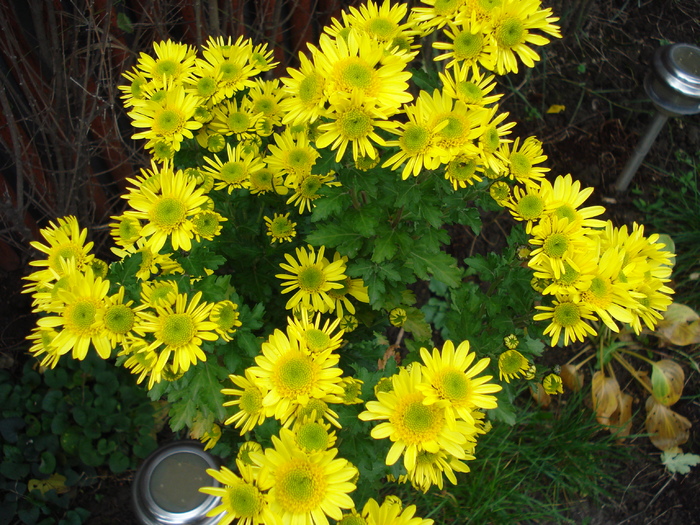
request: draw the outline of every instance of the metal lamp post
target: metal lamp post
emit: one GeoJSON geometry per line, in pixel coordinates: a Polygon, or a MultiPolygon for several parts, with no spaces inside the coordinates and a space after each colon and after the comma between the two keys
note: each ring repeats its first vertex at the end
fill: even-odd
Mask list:
{"type": "Polygon", "coordinates": [[[691,44],[679,43],[661,47],[655,52],[652,71],[645,77],[644,86],[646,92],[656,108],[656,112],[652,121],[617,180],[614,188],[619,192],[625,191],[654,141],[669,117],[676,117],[700,113],[700,48],[691,44]]]}

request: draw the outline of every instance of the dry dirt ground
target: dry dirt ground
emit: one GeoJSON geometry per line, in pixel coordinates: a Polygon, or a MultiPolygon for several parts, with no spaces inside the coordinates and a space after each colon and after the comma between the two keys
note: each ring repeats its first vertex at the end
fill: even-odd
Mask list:
{"type": "MultiPolygon", "coordinates": [[[[567,37],[546,47],[542,61],[537,68],[517,75],[501,87],[506,96],[502,105],[518,123],[515,132],[521,136],[536,135],[542,140],[553,175],[570,173],[585,185],[595,187],[595,198],[608,208],[608,217],[618,224],[644,221],[645,217],[633,204],[633,193],[616,194],[612,186],[650,120],[653,109],[643,90],[643,79],[650,66],[653,53],[661,44],[683,42],[700,45],[700,2],[692,0],[594,0],[578,28],[570,27],[567,37]],[[553,105],[564,105],[564,111],[554,114],[545,113],[553,105]]],[[[571,510],[572,523],[645,525],[652,524],[687,525],[700,522],[700,466],[686,476],[670,476],[660,465],[658,453],[646,440],[639,439],[630,445],[643,453],[621,473],[621,482],[628,488],[611,503],[600,507],[584,502],[571,510]]],[[[693,154],[700,151],[700,115],[669,120],[631,184],[647,200],[655,200],[655,187],[670,184],[669,173],[680,168],[675,157],[678,150],[693,154]]],[[[6,367],[21,354],[24,338],[33,324],[28,298],[19,293],[21,273],[0,274],[0,331],[1,365],[6,367]]],[[[76,503],[93,511],[89,524],[134,523],[129,507],[129,488],[132,473],[116,477],[108,477],[88,493],[83,494],[76,503]]],[[[700,380],[697,373],[686,369],[689,380],[686,391],[689,395],[674,407],[694,424],[693,433],[684,450],[700,454],[697,430],[700,425],[700,380]]]]}

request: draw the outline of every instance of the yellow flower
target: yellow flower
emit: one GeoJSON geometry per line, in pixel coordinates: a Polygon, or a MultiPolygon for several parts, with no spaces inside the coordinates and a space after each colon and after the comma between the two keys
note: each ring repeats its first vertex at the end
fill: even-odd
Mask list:
{"type": "Polygon", "coordinates": [[[305,54],[299,53],[300,64],[299,69],[288,68],[287,73],[291,76],[280,79],[284,85],[283,90],[288,96],[279,103],[285,114],[282,122],[286,124],[311,123],[315,122],[321,113],[327,98],[325,87],[327,82],[325,77],[308,58],[305,54]]]}
{"type": "Polygon", "coordinates": [[[218,190],[226,189],[229,194],[235,189],[248,187],[251,173],[265,166],[257,156],[243,154],[243,148],[239,145],[233,146],[226,144],[226,156],[223,160],[216,154],[211,157],[204,157],[204,160],[210,165],[204,167],[205,172],[209,173],[213,176],[215,181],[214,188],[218,190]]]}
{"type": "Polygon", "coordinates": [[[213,304],[209,320],[217,324],[216,331],[223,341],[229,341],[233,338],[231,336],[242,324],[239,318],[238,305],[229,300],[225,300],[213,304]]]}
{"type": "Polygon", "coordinates": [[[131,136],[134,140],[143,138],[149,140],[146,148],[153,149],[157,143],[163,143],[175,151],[179,151],[181,142],[186,138],[194,138],[193,131],[202,127],[201,123],[194,119],[195,110],[200,100],[186,92],[182,86],[174,85],[168,85],[163,98],[157,100],[151,99],[135,107],[129,114],[132,119],[132,126],[145,129],[131,136]]]}
{"type": "Polygon", "coordinates": [[[472,67],[479,65],[489,70],[494,70],[496,48],[492,40],[487,33],[488,29],[485,23],[478,20],[473,12],[470,18],[465,17],[455,23],[448,23],[449,29],[445,29],[444,33],[451,42],[433,42],[433,48],[446,51],[446,53],[436,56],[435,61],[450,60],[445,67],[461,65],[472,67]]]}
{"type": "Polygon", "coordinates": [[[296,421],[292,429],[297,447],[303,451],[309,453],[328,450],[334,446],[336,441],[336,435],[334,431],[330,431],[330,425],[325,423],[321,420],[308,417],[296,421]]]}
{"type": "Polygon", "coordinates": [[[301,133],[294,134],[288,128],[283,134],[274,134],[275,145],[270,144],[268,148],[270,155],[266,157],[266,163],[270,169],[291,175],[294,180],[300,180],[309,175],[317,159],[320,155],[316,149],[310,145],[307,136],[301,133]]]}
{"type": "Polygon", "coordinates": [[[539,60],[538,54],[526,44],[540,46],[547,44],[550,40],[543,36],[530,32],[534,29],[538,29],[554,37],[561,38],[558,26],[554,25],[559,18],[552,16],[552,9],[540,9],[540,0],[503,0],[493,13],[491,30],[496,47],[496,57],[494,70],[500,75],[511,72],[518,73],[518,64],[516,56],[528,67],[534,67],[534,62],[539,60]]]}
{"type": "Polygon", "coordinates": [[[543,386],[546,393],[550,395],[561,394],[563,393],[563,385],[562,380],[560,376],[556,374],[550,374],[544,378],[543,382],[543,386]]]}
{"type": "Polygon", "coordinates": [[[142,303],[153,308],[159,306],[174,305],[178,295],[178,288],[177,281],[171,280],[156,280],[158,281],[143,282],[141,285],[141,291],[140,298],[142,303]]]}
{"type": "Polygon", "coordinates": [[[392,5],[389,0],[384,0],[380,6],[369,0],[358,9],[352,6],[349,7],[349,14],[343,13],[345,24],[360,32],[368,35],[373,39],[386,45],[388,50],[396,45],[388,45],[394,43],[400,35],[408,36],[412,34],[409,24],[401,24],[407,13],[407,4],[397,3],[392,5]]]}
{"type": "Polygon", "coordinates": [[[141,231],[142,227],[140,222],[138,219],[124,215],[110,217],[117,222],[110,223],[110,232],[113,239],[116,244],[123,247],[128,247],[133,245],[137,240],[141,238],[141,231]]]}
{"type": "MultiPolygon", "coordinates": [[[[294,190],[293,194],[287,199],[286,204],[290,204],[294,206],[298,205],[300,214],[307,210],[310,212],[314,205],[313,202],[322,196],[318,192],[325,186],[331,187],[341,185],[335,179],[335,175],[332,171],[326,175],[309,174],[286,185],[292,186],[294,190]]],[[[291,177],[287,177],[288,182],[291,177]]]]}
{"type": "Polygon", "coordinates": [[[321,324],[322,316],[320,312],[316,315],[315,320],[311,320],[307,311],[302,309],[301,315],[292,319],[288,317],[288,322],[287,333],[290,338],[294,338],[299,342],[302,349],[312,354],[318,353],[339,348],[342,342],[343,330],[334,331],[338,328],[340,321],[337,317],[332,323],[328,318],[322,326],[321,324]]]}
{"type": "Polygon", "coordinates": [[[256,378],[252,374],[249,369],[245,369],[245,376],[229,375],[229,379],[239,388],[225,388],[221,390],[221,393],[227,396],[235,396],[236,399],[222,403],[224,407],[233,406],[238,406],[238,411],[224,422],[225,425],[235,424],[235,428],[241,428],[240,433],[242,435],[260,425],[266,420],[266,410],[262,403],[263,399],[267,393],[267,389],[259,387],[256,383],[256,378]]]}
{"type": "Polygon", "coordinates": [[[296,230],[295,228],[297,224],[289,219],[289,213],[283,215],[275,213],[272,220],[268,216],[263,217],[267,225],[267,236],[271,237],[271,243],[273,244],[277,242],[281,243],[286,241],[291,242],[296,235],[296,230]]]}
{"type": "Polygon", "coordinates": [[[280,89],[279,80],[275,79],[266,81],[261,79],[256,79],[254,87],[249,90],[247,95],[250,99],[252,103],[252,112],[255,114],[262,114],[264,119],[268,119],[273,125],[280,125],[283,112],[280,103],[286,93],[280,89]]]}
{"type": "Polygon", "coordinates": [[[262,346],[262,354],[255,358],[257,366],[248,369],[255,378],[255,384],[268,391],[262,401],[267,416],[273,416],[284,424],[292,417],[298,406],[304,406],[312,399],[321,399],[342,394],[342,389],[339,385],[339,378],[343,371],[337,365],[340,357],[328,350],[314,354],[308,354],[294,337],[290,339],[280,330],[276,330],[262,346]]]}
{"type": "Polygon", "coordinates": [[[316,140],[316,146],[323,149],[330,146],[332,150],[337,150],[335,158],[337,163],[341,160],[349,144],[352,145],[353,160],[363,157],[375,158],[377,154],[374,144],[386,146],[384,139],[377,134],[376,129],[388,130],[397,128],[397,123],[387,120],[387,115],[371,105],[363,101],[359,91],[355,91],[349,98],[336,97],[328,116],[331,121],[320,125],[318,129],[321,134],[316,140]]]}
{"type": "Polygon", "coordinates": [[[469,341],[464,341],[455,348],[452,341],[446,340],[441,351],[434,347],[431,355],[427,348],[421,348],[420,353],[425,367],[423,383],[417,387],[426,396],[425,404],[444,407],[448,424],[452,427],[456,416],[467,422],[473,423],[472,409],[493,409],[497,407],[496,397],[491,395],[501,390],[501,386],[490,382],[492,376],[486,375],[477,377],[489,364],[490,358],[482,358],[472,365],[476,357],[475,353],[470,351],[469,341]]]}
{"type": "Polygon", "coordinates": [[[500,94],[488,95],[495,89],[496,84],[494,75],[485,76],[479,70],[464,64],[456,64],[454,67],[439,73],[439,77],[442,81],[444,93],[454,99],[462,102],[468,107],[481,107],[490,105],[498,101],[503,96],[500,94]]]}
{"type": "Polygon", "coordinates": [[[552,272],[555,279],[559,279],[566,270],[565,264],[569,264],[574,270],[579,271],[573,254],[578,252],[595,249],[595,242],[585,235],[590,231],[581,227],[575,223],[569,223],[568,219],[559,219],[555,216],[549,216],[542,219],[531,231],[532,238],[528,242],[536,247],[530,254],[531,258],[528,264],[531,268],[551,264],[552,272]]]}
{"type": "Polygon", "coordinates": [[[596,318],[592,313],[590,307],[582,303],[576,303],[568,300],[564,300],[560,302],[555,300],[552,306],[536,306],[537,310],[541,310],[545,313],[537,313],[533,318],[535,321],[551,319],[551,324],[543,331],[544,335],[552,334],[551,346],[557,346],[562,330],[564,333],[564,345],[568,345],[570,340],[573,342],[578,341],[583,341],[587,335],[596,335],[596,331],[585,320],[596,320],[596,318]]]}
{"type": "Polygon", "coordinates": [[[156,59],[145,53],[141,53],[137,65],[137,67],[145,77],[160,85],[164,82],[177,85],[189,79],[193,73],[194,64],[196,57],[195,50],[188,45],[177,43],[170,40],[164,42],[154,42],[153,47],[156,55],[156,59]]]}
{"type": "Polygon", "coordinates": [[[185,294],[178,294],[174,305],[155,306],[155,313],[147,311],[139,312],[140,322],[134,330],[140,335],[153,334],[154,340],[145,350],[160,350],[158,361],[151,375],[151,383],[160,381],[160,376],[173,355],[172,370],[176,374],[181,370],[185,372],[198,361],[206,361],[206,355],[201,347],[203,341],[215,341],[219,337],[215,332],[217,324],[208,320],[213,304],[205,302],[200,302],[202,293],[198,292],[190,298],[185,294]]]}
{"type": "Polygon", "coordinates": [[[203,487],[198,490],[203,493],[212,495],[220,498],[220,504],[209,511],[206,516],[212,517],[222,515],[217,523],[221,525],[228,525],[235,519],[237,525],[281,525],[282,523],[278,516],[270,509],[270,495],[264,491],[268,488],[261,485],[257,477],[246,470],[241,471],[240,477],[223,465],[219,470],[207,469],[207,473],[222,485],[217,487],[203,487]]]}
{"type": "Polygon", "coordinates": [[[311,454],[304,452],[295,444],[293,432],[283,428],[280,432],[280,437],[272,436],[273,447],[265,450],[264,455],[252,453],[252,458],[262,469],[264,482],[270,484],[270,509],[280,520],[283,525],[326,525],[329,517],[335,520],[342,519],[342,509],[350,509],[355,505],[349,493],[355,490],[356,485],[350,481],[358,475],[357,469],[344,459],[336,458],[337,449],[315,452],[311,454]]]}
{"type": "Polygon", "coordinates": [[[394,503],[388,496],[384,501],[381,506],[372,498],[368,500],[363,509],[362,516],[366,518],[368,522],[374,525],[433,525],[433,520],[414,517],[416,510],[416,505],[410,505],[404,508],[400,500],[394,503]]]}
{"type": "Polygon", "coordinates": [[[159,252],[165,244],[166,240],[170,240],[173,250],[183,249],[189,251],[191,247],[191,240],[193,236],[193,226],[191,218],[200,212],[201,207],[207,200],[201,189],[196,188],[196,180],[185,175],[183,171],[179,170],[175,173],[169,166],[164,166],[157,174],[158,189],[154,191],[145,183],[136,188],[130,188],[128,194],[124,196],[133,210],[128,210],[125,215],[141,220],[147,221],[141,231],[141,236],[148,239],[148,244],[155,253],[159,252]]]}
{"type": "MultiPolygon", "coordinates": [[[[317,69],[326,79],[325,88],[330,98],[338,96],[342,98],[351,98],[356,94],[358,102],[372,108],[377,108],[383,115],[392,116],[402,104],[410,102],[413,97],[408,90],[408,81],[412,76],[406,69],[408,63],[415,54],[402,52],[395,49],[387,55],[384,45],[376,41],[367,34],[350,31],[347,40],[340,38],[334,39],[323,33],[319,39],[319,49],[310,46],[317,69]]],[[[331,104],[336,105],[332,99],[331,104]]]]}
{"type": "Polygon", "coordinates": [[[407,319],[406,311],[402,308],[393,308],[389,313],[389,320],[392,326],[399,327],[403,326],[407,319]]]}
{"type": "Polygon", "coordinates": [[[213,112],[213,118],[207,127],[211,131],[226,136],[233,136],[240,141],[251,137],[257,134],[256,127],[259,121],[262,117],[262,113],[254,113],[250,99],[244,98],[239,106],[236,99],[230,100],[226,100],[221,104],[217,105],[213,112]]]}
{"type": "Polygon", "coordinates": [[[515,378],[528,372],[529,368],[529,362],[521,353],[514,349],[510,349],[500,355],[498,360],[499,374],[499,380],[505,380],[508,384],[511,379],[515,378]]]}
{"type": "Polygon", "coordinates": [[[460,459],[465,459],[464,447],[467,437],[475,433],[474,426],[462,421],[456,421],[452,428],[448,425],[444,407],[438,403],[424,404],[427,399],[420,389],[423,381],[420,365],[411,367],[410,372],[404,369],[392,377],[393,391],[377,393],[377,401],[369,401],[366,405],[366,410],[357,416],[364,421],[385,420],[371,430],[371,436],[376,439],[390,438],[393,443],[388,453],[385,461],[387,465],[394,465],[403,454],[403,465],[409,472],[415,468],[418,455],[421,451],[436,452],[443,450],[460,459]]]}
{"type": "Polygon", "coordinates": [[[110,350],[119,344],[123,344],[128,338],[132,336],[132,331],[137,320],[136,313],[146,308],[146,305],[142,305],[132,308],[133,301],[124,302],[124,287],[120,286],[117,294],[106,298],[104,303],[104,307],[100,312],[105,333],[110,342],[110,350]]]}
{"type": "MultiPolygon", "coordinates": [[[[62,218],[58,218],[56,222],[49,222],[49,227],[39,230],[47,245],[37,241],[31,241],[30,246],[46,254],[46,259],[29,261],[30,266],[41,267],[52,270],[61,276],[63,271],[62,260],[71,261],[77,270],[82,271],[91,261],[95,256],[89,253],[93,246],[93,242],[85,242],[87,237],[87,229],[80,230],[77,218],[73,216],[67,216],[62,218]]],[[[39,271],[25,279],[32,281],[50,281],[55,279],[51,272],[39,271]]]]}
{"type": "Polygon", "coordinates": [[[281,263],[280,268],[289,273],[279,274],[275,276],[283,280],[283,293],[295,292],[285,305],[287,309],[294,308],[297,304],[310,305],[317,311],[333,311],[335,304],[327,293],[333,289],[339,289],[343,287],[342,281],[346,280],[344,260],[340,259],[331,263],[324,257],[325,247],[321,246],[317,254],[313,247],[309,246],[308,250],[302,247],[296,249],[297,261],[290,254],[284,254],[288,263],[281,263]]]}
{"type": "Polygon", "coordinates": [[[194,237],[199,242],[202,238],[208,240],[213,240],[215,236],[219,235],[223,227],[222,223],[229,220],[213,210],[204,210],[195,215],[192,219],[193,231],[194,237]]]}
{"type": "Polygon", "coordinates": [[[203,76],[208,76],[217,79],[217,89],[221,91],[226,99],[231,99],[236,92],[248,87],[254,87],[253,77],[257,72],[255,67],[247,62],[252,54],[252,44],[250,40],[240,37],[233,43],[230,36],[225,40],[223,36],[218,37],[210,37],[202,50],[203,60],[198,60],[198,65],[203,76]]]}
{"type": "MultiPolygon", "coordinates": [[[[109,359],[112,348],[109,337],[105,332],[102,314],[105,308],[105,301],[110,285],[109,281],[94,276],[91,268],[86,268],[84,274],[73,268],[63,270],[70,272],[66,275],[67,283],[57,291],[58,301],[54,302],[48,310],[52,315],[42,317],[37,321],[38,327],[55,329],[62,327],[51,343],[55,350],[56,355],[61,356],[72,350],[72,357],[81,360],[85,358],[92,343],[102,359],[109,359]]],[[[56,360],[52,363],[55,367],[56,360]]]]}
{"type": "Polygon", "coordinates": [[[505,175],[525,185],[529,185],[535,182],[539,182],[544,178],[544,174],[550,170],[544,167],[538,167],[535,165],[543,162],[548,158],[543,154],[542,143],[534,137],[529,137],[523,141],[522,145],[519,144],[519,138],[516,138],[512,146],[506,143],[502,144],[496,154],[506,166],[507,171],[505,175]]]}

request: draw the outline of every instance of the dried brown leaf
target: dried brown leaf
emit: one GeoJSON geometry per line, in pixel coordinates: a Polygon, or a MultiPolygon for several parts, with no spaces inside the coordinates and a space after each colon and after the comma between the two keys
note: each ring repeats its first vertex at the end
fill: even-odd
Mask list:
{"type": "Polygon", "coordinates": [[[630,395],[621,391],[618,397],[618,406],[614,413],[610,416],[610,424],[616,428],[610,428],[613,432],[617,430],[617,436],[621,438],[627,437],[630,433],[632,425],[632,409],[634,398],[630,395]]]}
{"type": "Polygon", "coordinates": [[[689,438],[689,430],[692,425],[688,419],[655,400],[651,395],[647,400],[646,405],[647,415],[645,423],[646,429],[650,436],[651,442],[658,448],[665,451],[686,443],[689,438]]]}
{"type": "Polygon", "coordinates": [[[652,385],[653,395],[656,401],[666,406],[671,406],[679,400],[682,394],[685,380],[684,372],[681,366],[673,360],[666,359],[653,363],[651,381],[652,385]]]}
{"type": "Polygon", "coordinates": [[[616,379],[604,375],[602,371],[597,371],[592,378],[592,396],[593,408],[596,414],[597,421],[602,425],[611,425],[610,419],[614,412],[618,409],[620,392],[620,388],[616,379]]]}
{"type": "Polygon", "coordinates": [[[533,398],[539,406],[546,408],[551,404],[551,396],[545,392],[543,385],[540,382],[530,386],[530,391],[533,398]]]}
{"type": "Polygon", "coordinates": [[[690,307],[682,304],[672,303],[664,314],[664,318],[659,323],[655,332],[660,338],[676,345],[682,346],[693,344],[700,343],[700,316],[690,307]]]}
{"type": "Polygon", "coordinates": [[[584,382],[584,378],[583,373],[578,370],[576,366],[570,364],[566,364],[561,366],[560,376],[565,387],[572,391],[578,392],[583,388],[584,382]]]}

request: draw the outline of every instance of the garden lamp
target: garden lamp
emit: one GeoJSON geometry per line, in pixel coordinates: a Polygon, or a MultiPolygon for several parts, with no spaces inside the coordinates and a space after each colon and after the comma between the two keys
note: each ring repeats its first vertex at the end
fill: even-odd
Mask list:
{"type": "Polygon", "coordinates": [[[221,484],[206,473],[207,468],[220,468],[214,457],[204,451],[200,443],[192,441],[177,441],[159,448],[151,454],[137,470],[132,486],[132,501],[136,515],[142,525],[210,525],[219,521],[220,516],[207,517],[206,513],[218,505],[221,498],[199,492],[199,487],[210,486],[217,487],[221,484]]]}
{"type": "Polygon", "coordinates": [[[654,141],[669,117],[676,117],[700,113],[700,48],[690,44],[679,43],[660,47],[654,54],[653,69],[645,76],[644,87],[646,92],[656,108],[654,118],[615,183],[615,189],[619,192],[625,191],[654,141]]]}

